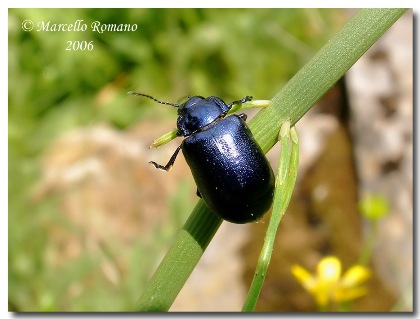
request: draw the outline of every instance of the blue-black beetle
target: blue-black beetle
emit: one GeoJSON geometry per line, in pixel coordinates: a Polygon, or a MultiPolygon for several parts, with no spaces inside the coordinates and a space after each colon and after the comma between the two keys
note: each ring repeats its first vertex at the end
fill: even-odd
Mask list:
{"type": "Polygon", "coordinates": [[[181,148],[190,168],[197,186],[197,195],[203,198],[210,209],[224,219],[234,223],[246,223],[256,221],[262,217],[269,209],[272,203],[274,188],[274,175],[271,167],[262,150],[253,137],[245,122],[247,116],[243,114],[226,116],[232,106],[250,101],[253,97],[247,96],[240,100],[227,104],[222,99],[213,96],[206,98],[199,96],[189,96],[185,103],[179,104],[160,101],[149,95],[133,92],[129,94],[148,97],[159,103],[178,107],[177,136],[186,137],[165,166],[150,161],[156,168],[167,171],[172,167],[181,148]]]}

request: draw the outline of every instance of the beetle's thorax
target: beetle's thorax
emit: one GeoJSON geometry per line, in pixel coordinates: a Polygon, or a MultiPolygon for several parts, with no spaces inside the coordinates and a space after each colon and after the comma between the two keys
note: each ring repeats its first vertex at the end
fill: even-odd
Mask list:
{"type": "Polygon", "coordinates": [[[188,136],[196,132],[201,130],[225,114],[230,108],[220,99],[216,97],[210,97],[206,98],[199,96],[192,97],[178,108],[178,116],[177,125],[180,135],[184,136],[188,136]]]}

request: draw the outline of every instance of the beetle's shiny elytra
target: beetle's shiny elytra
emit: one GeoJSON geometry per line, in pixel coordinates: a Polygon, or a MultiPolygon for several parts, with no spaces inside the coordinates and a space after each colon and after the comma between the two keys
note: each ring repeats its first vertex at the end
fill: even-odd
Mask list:
{"type": "Polygon", "coordinates": [[[274,188],[274,174],[269,163],[260,147],[255,140],[245,122],[246,118],[245,114],[225,116],[233,105],[250,101],[253,97],[247,96],[240,100],[227,104],[219,98],[213,96],[206,98],[199,96],[190,97],[184,104],[179,104],[159,101],[147,94],[131,92],[131,94],[148,97],[159,103],[178,107],[177,135],[186,137],[165,166],[150,161],[156,168],[167,171],[172,167],[178,154],[181,149],[190,168],[197,186],[197,194],[204,199],[208,207],[222,218],[233,223],[245,223],[257,221],[268,211],[272,203],[274,188]]]}

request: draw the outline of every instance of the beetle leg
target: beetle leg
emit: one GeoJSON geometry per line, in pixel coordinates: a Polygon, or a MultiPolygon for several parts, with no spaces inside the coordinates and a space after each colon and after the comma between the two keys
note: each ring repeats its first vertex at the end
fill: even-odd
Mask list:
{"type": "Polygon", "coordinates": [[[239,117],[244,121],[246,121],[247,117],[247,115],[243,113],[242,114],[238,114],[239,117]]]}
{"type": "Polygon", "coordinates": [[[165,171],[169,171],[173,165],[179,152],[181,148],[182,144],[181,144],[175,151],[168,162],[165,166],[160,165],[153,161],[148,162],[152,164],[156,167],[156,168],[165,171]]]}
{"type": "Polygon", "coordinates": [[[234,101],[230,103],[227,105],[229,109],[234,105],[239,104],[246,103],[244,102],[250,101],[252,100],[252,96],[247,96],[245,97],[240,100],[234,101]]]}
{"type": "Polygon", "coordinates": [[[200,198],[202,198],[201,194],[198,189],[197,187],[196,195],[200,198]]]}

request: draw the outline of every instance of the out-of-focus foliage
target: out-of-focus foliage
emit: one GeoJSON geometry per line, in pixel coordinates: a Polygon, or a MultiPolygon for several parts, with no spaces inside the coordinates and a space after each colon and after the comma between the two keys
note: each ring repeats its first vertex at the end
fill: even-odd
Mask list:
{"type": "MultiPolygon", "coordinates": [[[[134,302],[158,257],[139,243],[132,246],[117,245],[118,249],[132,252],[128,256],[129,264],[124,266],[127,274],[117,286],[108,284],[98,269],[102,257],[86,254],[67,265],[52,269],[45,248],[52,244],[43,226],[50,220],[63,224],[71,232],[77,233],[78,229],[72,229],[58,212],[60,208],[56,199],[35,203],[30,200],[30,192],[40,175],[40,160],[45,150],[58,135],[79,127],[89,127],[98,122],[105,122],[119,129],[129,128],[139,120],[157,123],[164,117],[175,117],[176,112],[170,112],[164,107],[146,107],[148,101],[126,95],[127,91],[136,90],[173,102],[188,94],[215,95],[229,101],[248,95],[261,99],[269,99],[328,39],[343,22],[343,12],[338,10],[280,9],[9,9],[9,82],[8,86],[9,150],[9,310],[14,311],[118,311],[133,310],[134,302]],[[72,24],[81,19],[89,27],[83,32],[56,32],[36,31],[38,22],[63,23],[72,24]],[[92,32],[90,26],[95,20],[103,24],[138,24],[136,32],[92,32]],[[68,41],[93,41],[93,51],[66,51],[68,41]],[[26,32],[22,30],[22,22],[29,19],[35,23],[34,31],[26,32]],[[80,279],[88,273],[92,275],[81,284],[80,279]]],[[[173,210],[185,211],[185,197],[179,189],[173,210]]],[[[155,246],[163,245],[175,230],[170,228],[169,233],[158,234],[155,246]]]]}

